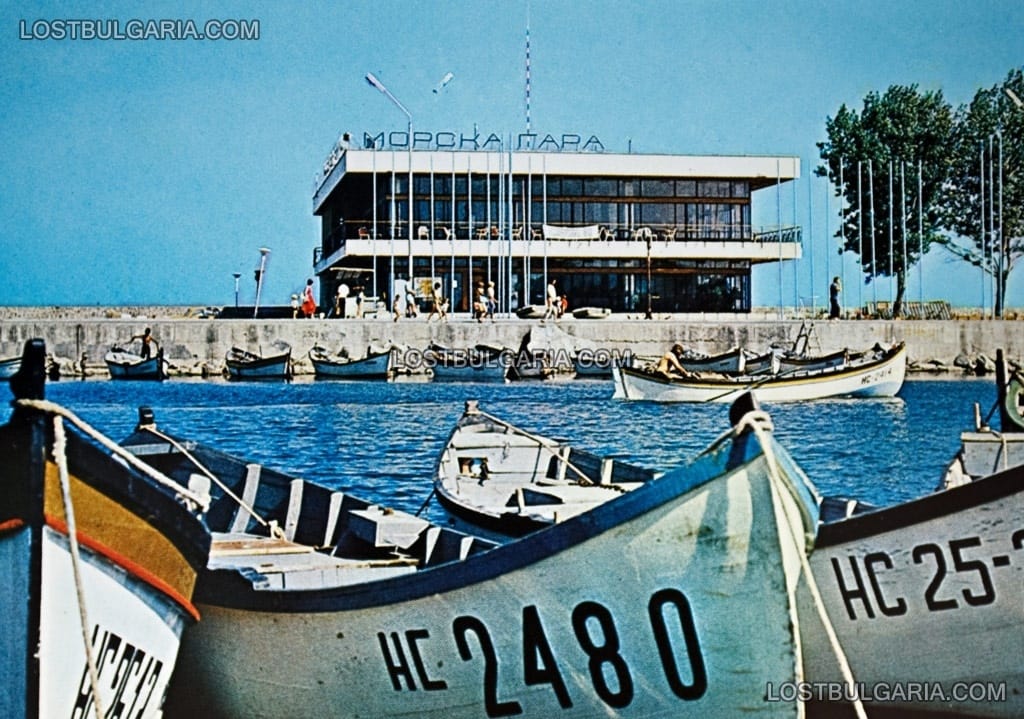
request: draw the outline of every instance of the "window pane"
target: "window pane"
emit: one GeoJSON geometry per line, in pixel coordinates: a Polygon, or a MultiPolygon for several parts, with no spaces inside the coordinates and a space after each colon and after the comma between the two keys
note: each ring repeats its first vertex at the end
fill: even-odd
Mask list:
{"type": "Polygon", "coordinates": [[[583,194],[582,184],[582,180],[573,178],[567,178],[562,180],[562,192],[563,196],[579,196],[583,194]]]}
{"type": "Polygon", "coordinates": [[[696,197],[696,181],[692,180],[678,180],[676,183],[676,195],[682,197],[696,197]]]}
{"type": "Polygon", "coordinates": [[[663,180],[643,179],[641,182],[641,196],[646,197],[670,197],[674,195],[674,182],[670,180],[663,180]]]}
{"type": "Polygon", "coordinates": [[[593,197],[615,197],[617,188],[617,181],[606,179],[592,179],[585,182],[585,195],[593,197]]]}

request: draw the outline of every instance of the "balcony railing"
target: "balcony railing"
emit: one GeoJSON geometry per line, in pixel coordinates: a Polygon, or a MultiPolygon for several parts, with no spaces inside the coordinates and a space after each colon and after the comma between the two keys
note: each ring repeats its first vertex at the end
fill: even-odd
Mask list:
{"type": "MultiPolygon", "coordinates": [[[[696,224],[648,225],[630,228],[596,224],[578,225],[558,225],[559,228],[573,229],[596,228],[588,239],[607,241],[646,241],[649,234],[651,241],[668,242],[697,241],[723,241],[773,243],[800,243],[802,238],[801,226],[782,226],[756,227],[746,224],[724,224],[700,223],[696,224]]],[[[499,241],[541,240],[560,241],[557,237],[545,238],[543,224],[531,224],[528,228],[522,224],[455,223],[453,232],[451,223],[414,223],[413,240],[430,240],[469,239],[499,241]]],[[[334,229],[322,243],[323,256],[329,256],[344,246],[346,240],[390,239],[405,240],[409,238],[407,223],[379,221],[374,229],[373,222],[344,222],[334,229]]]]}

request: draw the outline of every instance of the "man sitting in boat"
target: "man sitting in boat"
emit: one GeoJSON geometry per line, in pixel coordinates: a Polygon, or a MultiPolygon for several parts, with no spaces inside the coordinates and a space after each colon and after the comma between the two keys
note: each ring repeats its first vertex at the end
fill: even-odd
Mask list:
{"type": "Polygon", "coordinates": [[[679,359],[683,355],[684,351],[683,347],[678,343],[673,345],[671,349],[663,355],[656,365],[656,372],[661,374],[669,378],[680,376],[684,378],[694,378],[698,375],[684,368],[679,359]]]}

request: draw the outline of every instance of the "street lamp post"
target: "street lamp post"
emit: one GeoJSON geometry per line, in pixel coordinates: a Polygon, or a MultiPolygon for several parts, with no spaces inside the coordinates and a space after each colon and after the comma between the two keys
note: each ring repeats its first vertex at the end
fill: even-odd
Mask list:
{"type": "MultiPolygon", "coordinates": [[[[367,73],[365,78],[368,83],[387,97],[394,105],[400,109],[407,119],[408,159],[408,274],[408,281],[412,282],[413,268],[412,246],[413,240],[413,173],[412,164],[413,126],[411,113],[380,81],[373,73],[367,73]]],[[[395,278],[392,264],[392,270],[390,281],[391,302],[395,302],[394,293],[395,278]]]]}
{"type": "Polygon", "coordinates": [[[258,311],[267,257],[270,253],[270,249],[264,247],[259,249],[261,256],[260,266],[256,273],[256,299],[254,309],[254,318],[258,317],[258,311]]]}
{"type": "Polygon", "coordinates": [[[652,309],[652,261],[651,257],[652,245],[652,234],[649,230],[645,233],[647,256],[646,254],[647,266],[647,306],[645,318],[649,320],[653,318],[652,309]]]}
{"type": "Polygon", "coordinates": [[[233,272],[234,282],[235,304],[236,309],[239,305],[239,281],[241,276],[241,272],[233,272]]]}

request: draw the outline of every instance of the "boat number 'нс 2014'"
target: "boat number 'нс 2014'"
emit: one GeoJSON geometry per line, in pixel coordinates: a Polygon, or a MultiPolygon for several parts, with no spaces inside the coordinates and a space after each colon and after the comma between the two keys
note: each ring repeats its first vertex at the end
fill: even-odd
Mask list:
{"type": "MultiPolygon", "coordinates": [[[[995,554],[990,557],[980,557],[977,549],[983,545],[981,538],[975,536],[951,540],[944,545],[932,542],[915,545],[909,552],[912,564],[932,567],[931,577],[922,593],[925,608],[930,612],[957,609],[963,606],[984,606],[996,602],[996,591],[992,573],[989,568],[998,569],[1012,565],[1010,554],[995,554]],[[958,595],[942,586],[951,575],[957,575],[973,586],[965,586],[958,595]]],[[[850,620],[861,618],[874,619],[876,615],[871,599],[881,614],[888,617],[902,616],[908,613],[908,599],[893,592],[886,597],[878,576],[896,568],[892,557],[884,551],[876,551],[862,557],[848,556],[849,571],[844,570],[839,558],[830,558],[838,589],[850,620]],[[861,567],[870,587],[870,595],[861,572],[861,567]],[[864,611],[858,617],[857,602],[864,611]]],[[[1009,538],[1012,550],[1024,550],[1024,529],[1019,529],[1009,538]]],[[[906,581],[897,581],[896,585],[906,589],[906,581]]]]}
{"type": "MultiPolygon", "coordinates": [[[[707,675],[693,616],[686,596],[679,590],[667,588],[652,593],[647,608],[650,629],[669,688],[682,700],[698,700],[707,690],[707,675]],[[670,627],[668,618],[674,614],[679,628],[670,627]],[[678,646],[673,645],[672,634],[677,637],[678,646]]],[[[571,616],[572,630],[579,648],[586,656],[591,681],[595,692],[610,708],[625,708],[634,698],[633,676],[625,656],[630,648],[621,645],[615,619],[609,609],[598,602],[584,601],[574,606],[571,616]]],[[[483,661],[483,698],[488,718],[522,714],[521,704],[513,700],[502,701],[498,695],[500,661],[487,625],[477,617],[464,615],[453,619],[452,632],[459,655],[466,662],[483,661]]],[[[426,667],[430,663],[424,656],[429,650],[430,635],[426,629],[410,629],[403,633],[391,632],[390,637],[382,632],[377,634],[385,666],[395,691],[417,689],[417,678],[423,690],[446,690],[448,685],[443,679],[429,676],[426,667]]],[[[563,710],[574,705],[536,605],[528,605],[522,611],[522,632],[523,682],[526,686],[548,684],[563,710]]],[[[648,651],[646,646],[632,651],[648,651]]]]}

